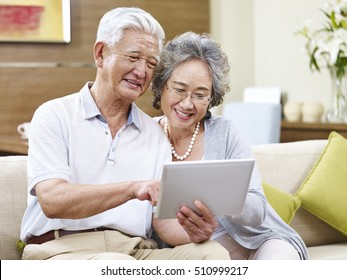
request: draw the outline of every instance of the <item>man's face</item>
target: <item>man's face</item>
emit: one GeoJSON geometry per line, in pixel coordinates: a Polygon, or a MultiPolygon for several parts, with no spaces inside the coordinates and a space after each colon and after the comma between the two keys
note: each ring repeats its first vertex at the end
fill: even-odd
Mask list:
{"type": "Polygon", "coordinates": [[[159,56],[159,49],[157,37],[143,32],[131,30],[127,30],[118,44],[113,48],[105,52],[105,55],[102,67],[102,72],[106,75],[105,80],[112,88],[113,93],[124,98],[134,101],[138,97],[144,94],[150,84],[159,56]]]}

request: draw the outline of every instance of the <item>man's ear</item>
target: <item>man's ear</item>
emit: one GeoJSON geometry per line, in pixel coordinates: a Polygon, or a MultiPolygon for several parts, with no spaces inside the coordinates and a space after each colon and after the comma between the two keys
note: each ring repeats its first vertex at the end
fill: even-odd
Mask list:
{"type": "Polygon", "coordinates": [[[97,67],[102,67],[103,63],[104,56],[105,44],[102,42],[96,42],[94,45],[94,59],[97,67]]]}

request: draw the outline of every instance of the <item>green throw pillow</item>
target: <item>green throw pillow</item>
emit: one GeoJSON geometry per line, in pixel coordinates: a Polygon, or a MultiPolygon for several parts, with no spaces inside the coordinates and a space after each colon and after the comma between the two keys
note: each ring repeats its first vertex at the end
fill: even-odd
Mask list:
{"type": "Polygon", "coordinates": [[[293,218],[295,214],[295,213],[300,206],[300,200],[290,194],[283,191],[264,182],[262,183],[265,195],[267,199],[270,204],[281,218],[288,224],[290,223],[293,218]]]}
{"type": "Polygon", "coordinates": [[[328,143],[319,159],[297,192],[296,195],[301,201],[303,207],[307,210],[345,235],[347,235],[347,149],[347,142],[345,138],[334,131],[330,133],[328,143]]]}

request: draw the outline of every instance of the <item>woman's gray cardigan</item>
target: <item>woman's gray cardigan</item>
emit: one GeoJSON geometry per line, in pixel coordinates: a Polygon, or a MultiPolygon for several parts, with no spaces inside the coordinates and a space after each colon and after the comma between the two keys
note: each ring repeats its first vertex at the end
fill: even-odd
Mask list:
{"type": "MultiPolygon", "coordinates": [[[[252,176],[249,192],[243,212],[238,216],[229,216],[217,217],[223,226],[232,237],[236,241],[244,247],[251,249],[257,249],[264,241],[274,238],[287,240],[295,247],[299,254],[301,259],[307,259],[307,252],[305,244],[299,235],[288,225],[282,220],[266,200],[262,187],[262,181],[257,166],[255,165],[252,176]]],[[[204,122],[205,129],[204,148],[205,149],[204,156],[204,160],[243,158],[254,158],[251,150],[251,146],[249,142],[234,122],[222,117],[212,115],[212,117],[204,122]]],[[[274,173],[276,167],[274,165],[274,173]]]]}
{"type": "MultiPolygon", "coordinates": [[[[239,216],[222,216],[218,217],[220,222],[234,240],[244,247],[250,249],[258,249],[262,243],[269,239],[279,239],[286,240],[292,244],[298,252],[301,259],[307,259],[307,250],[303,241],[296,231],[284,222],[266,200],[262,187],[262,181],[257,166],[255,164],[248,193],[243,211],[239,216]]],[[[254,158],[252,152],[250,143],[234,122],[223,117],[212,115],[211,118],[204,121],[204,160],[227,159],[235,159],[254,158]]],[[[154,119],[159,122],[162,117],[155,117],[154,119]]]]}

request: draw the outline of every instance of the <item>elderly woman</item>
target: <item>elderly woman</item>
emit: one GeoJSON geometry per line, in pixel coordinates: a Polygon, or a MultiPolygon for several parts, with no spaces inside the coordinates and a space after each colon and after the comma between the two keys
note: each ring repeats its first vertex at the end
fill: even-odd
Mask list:
{"type": "MultiPolygon", "coordinates": [[[[172,159],[178,161],[253,158],[250,144],[240,132],[232,121],[219,116],[212,115],[209,110],[213,107],[222,103],[224,94],[229,91],[229,82],[228,78],[229,68],[228,59],[219,46],[210,35],[206,34],[199,35],[192,32],[187,32],[175,38],[166,44],[155,72],[152,84],[152,90],[154,94],[153,105],[156,109],[162,108],[164,116],[155,118],[164,130],[171,143],[172,159]]],[[[249,190],[243,212],[239,216],[227,215],[211,221],[210,216],[214,214],[206,211],[202,217],[198,217],[191,209],[184,207],[177,214],[177,220],[187,232],[191,232],[189,236],[194,236],[194,231],[198,233],[205,227],[214,228],[213,234],[210,239],[216,240],[226,248],[229,252],[231,259],[272,259],[291,260],[307,259],[307,251],[304,243],[298,234],[277,215],[264,196],[259,171],[255,165],[252,176],[249,190]]]]}

